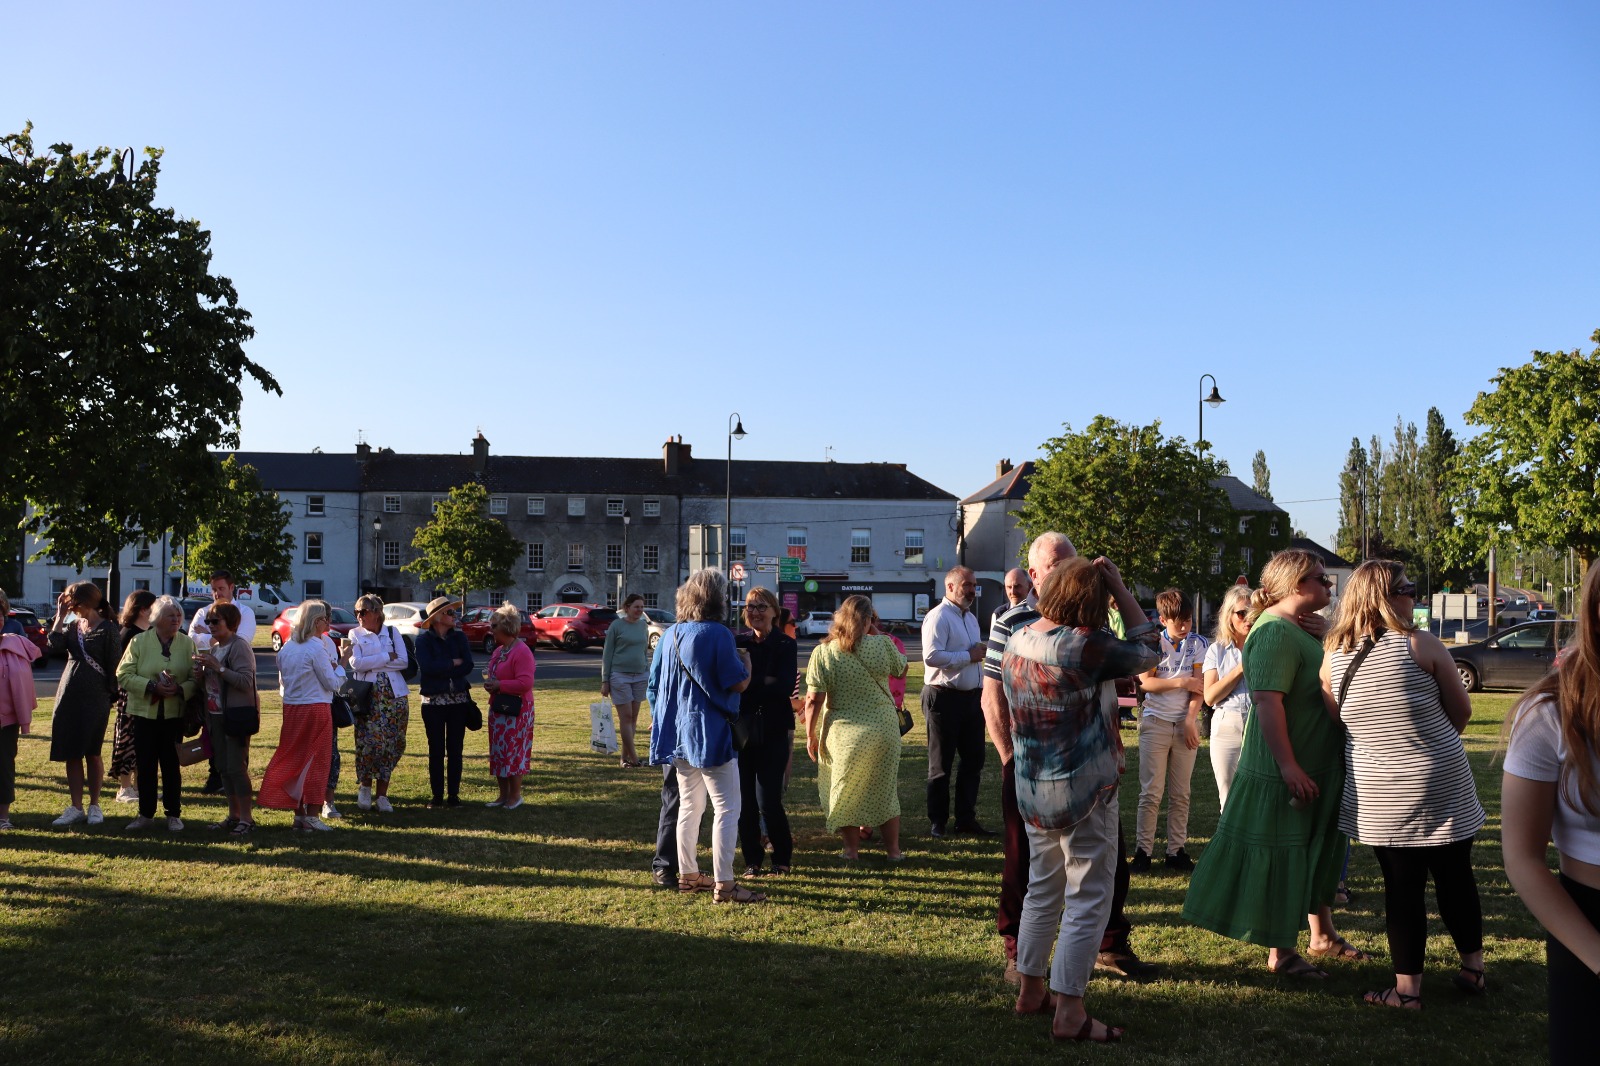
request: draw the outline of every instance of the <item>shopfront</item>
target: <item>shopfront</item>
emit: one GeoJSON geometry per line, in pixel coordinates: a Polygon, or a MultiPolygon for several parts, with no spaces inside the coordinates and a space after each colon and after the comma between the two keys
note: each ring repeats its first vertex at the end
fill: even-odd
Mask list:
{"type": "Polygon", "coordinates": [[[799,581],[786,581],[779,584],[779,601],[798,618],[811,611],[833,611],[847,598],[854,595],[863,595],[871,599],[880,619],[888,626],[896,624],[918,625],[934,600],[934,583],[930,578],[919,581],[865,581],[845,576],[818,575],[799,581]]]}

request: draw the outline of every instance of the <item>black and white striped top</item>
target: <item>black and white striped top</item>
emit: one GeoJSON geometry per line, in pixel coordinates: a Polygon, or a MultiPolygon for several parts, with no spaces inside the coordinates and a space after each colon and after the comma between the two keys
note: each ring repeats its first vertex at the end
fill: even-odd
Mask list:
{"type": "MultiPolygon", "coordinates": [[[[1340,831],[1372,846],[1419,846],[1445,844],[1467,839],[1483,827],[1485,820],[1463,744],[1444,711],[1436,680],[1413,660],[1408,633],[1388,631],[1359,666],[1343,703],[1342,720],[1347,731],[1345,781],[1339,820],[1340,831]]],[[[1329,652],[1332,689],[1336,696],[1355,652],[1329,652]]]]}

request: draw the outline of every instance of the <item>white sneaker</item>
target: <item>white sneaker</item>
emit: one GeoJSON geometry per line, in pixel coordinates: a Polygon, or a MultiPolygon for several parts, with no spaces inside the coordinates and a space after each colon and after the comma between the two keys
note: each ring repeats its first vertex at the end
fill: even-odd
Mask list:
{"type": "Polygon", "coordinates": [[[125,785],[120,787],[114,800],[119,803],[136,803],[140,797],[136,787],[128,786],[125,785]]]}
{"type": "Polygon", "coordinates": [[[166,820],[168,830],[171,832],[179,832],[184,829],[184,825],[180,818],[173,816],[169,816],[166,820]]]}
{"type": "Polygon", "coordinates": [[[392,813],[393,809],[391,804],[387,796],[379,796],[376,800],[376,808],[379,813],[392,813]]]}
{"type": "Polygon", "coordinates": [[[502,806],[502,802],[499,798],[486,802],[485,805],[488,808],[498,808],[502,806]]]}
{"type": "Polygon", "coordinates": [[[151,827],[154,823],[154,819],[140,816],[133,819],[126,825],[126,829],[132,831],[143,830],[151,827]]]}
{"type": "Polygon", "coordinates": [[[370,786],[362,785],[358,787],[357,804],[358,808],[364,811],[372,808],[372,794],[370,786]]]}
{"type": "Polygon", "coordinates": [[[508,810],[513,810],[518,808],[523,805],[524,799],[520,796],[512,802],[503,805],[503,809],[508,810]]]}
{"type": "Polygon", "coordinates": [[[56,827],[68,827],[85,821],[87,817],[83,811],[76,807],[69,805],[65,809],[62,815],[53,820],[52,825],[56,827]]]}
{"type": "Polygon", "coordinates": [[[300,828],[304,830],[319,831],[332,831],[332,828],[315,816],[306,816],[301,819],[300,828]]]}
{"type": "Polygon", "coordinates": [[[92,826],[103,824],[104,817],[100,807],[96,804],[92,804],[87,808],[86,817],[87,824],[92,826]]]}
{"type": "Polygon", "coordinates": [[[338,819],[342,817],[340,813],[330,800],[322,805],[321,816],[324,819],[338,819]]]}

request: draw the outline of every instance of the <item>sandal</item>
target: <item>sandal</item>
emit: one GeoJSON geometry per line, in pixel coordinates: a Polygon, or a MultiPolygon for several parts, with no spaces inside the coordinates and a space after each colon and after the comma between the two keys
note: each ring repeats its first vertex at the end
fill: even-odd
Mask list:
{"type": "Polygon", "coordinates": [[[1047,991],[1046,995],[1037,1007],[1027,1010],[1014,1006],[1013,1013],[1018,1017],[1024,1017],[1036,1015],[1053,1015],[1055,1008],[1055,995],[1047,991]]]}
{"type": "Polygon", "coordinates": [[[13,830],[17,827],[7,818],[0,818],[0,831],[6,831],[13,830]]]}
{"type": "Polygon", "coordinates": [[[1470,995],[1483,995],[1487,992],[1485,970],[1464,966],[1459,967],[1459,972],[1452,977],[1452,983],[1464,992],[1470,995]]]}
{"type": "Polygon", "coordinates": [[[1269,965],[1269,972],[1282,976],[1312,979],[1319,980],[1327,978],[1328,974],[1299,954],[1295,954],[1286,962],[1282,962],[1275,968],[1269,965]]]}
{"type": "Polygon", "coordinates": [[[678,892],[688,894],[714,890],[715,882],[711,877],[703,873],[697,873],[690,875],[680,875],[678,879],[678,892]]]}
{"type": "Polygon", "coordinates": [[[1330,946],[1324,949],[1319,949],[1308,947],[1304,954],[1314,958],[1334,959],[1340,961],[1359,962],[1370,961],[1373,957],[1368,953],[1356,948],[1347,942],[1343,936],[1336,936],[1330,946]]]}
{"type": "Polygon", "coordinates": [[[764,875],[764,871],[762,867],[758,865],[750,865],[745,867],[743,874],[744,877],[749,878],[759,877],[764,875]]]}
{"type": "Polygon", "coordinates": [[[1381,991],[1369,991],[1362,996],[1363,1002],[1369,1005],[1400,1008],[1421,1011],[1422,996],[1410,996],[1398,992],[1397,988],[1392,987],[1381,991]]]}
{"type": "Polygon", "coordinates": [[[763,893],[753,891],[737,884],[733,884],[726,889],[719,885],[713,889],[713,902],[720,904],[724,903],[747,904],[762,903],[767,901],[767,896],[763,893]]]}
{"type": "Polygon", "coordinates": [[[210,828],[225,832],[231,832],[237,825],[241,824],[239,819],[233,815],[229,815],[219,822],[212,825],[210,828]]]}
{"type": "Polygon", "coordinates": [[[1336,890],[1333,903],[1340,906],[1347,906],[1352,903],[1354,896],[1342,882],[1336,890]]]}
{"type": "Polygon", "coordinates": [[[238,837],[243,837],[249,835],[255,827],[253,822],[238,821],[231,830],[231,835],[238,837]]]}
{"type": "Polygon", "coordinates": [[[1052,1027],[1051,1036],[1052,1040],[1061,1041],[1106,1043],[1119,1043],[1126,1031],[1124,1027],[1112,1026],[1100,1022],[1105,1032],[1100,1036],[1094,1036],[1092,1030],[1096,1020],[1090,1016],[1086,1016],[1083,1025],[1076,1034],[1069,1036],[1058,1035],[1052,1027]]]}

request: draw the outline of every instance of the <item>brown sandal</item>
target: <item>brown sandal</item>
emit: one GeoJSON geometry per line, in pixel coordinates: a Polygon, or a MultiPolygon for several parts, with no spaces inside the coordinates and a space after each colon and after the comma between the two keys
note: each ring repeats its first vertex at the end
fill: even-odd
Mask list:
{"type": "Polygon", "coordinates": [[[698,873],[691,875],[680,875],[678,881],[678,891],[687,894],[710,891],[714,890],[715,882],[711,877],[703,873],[698,873]]]}
{"type": "Polygon", "coordinates": [[[1119,1043],[1125,1033],[1125,1028],[1101,1022],[1104,1032],[1098,1037],[1093,1035],[1093,1027],[1097,1020],[1087,1015],[1083,1025],[1076,1034],[1069,1036],[1058,1035],[1052,1028],[1051,1036],[1054,1041],[1088,1042],[1103,1043],[1119,1043]]]}
{"type": "Polygon", "coordinates": [[[726,889],[719,885],[715,886],[713,893],[713,902],[718,903],[752,904],[767,902],[767,896],[763,893],[753,891],[737,884],[733,884],[726,889]]]}
{"type": "Polygon", "coordinates": [[[1370,961],[1373,957],[1368,953],[1352,946],[1343,936],[1336,936],[1329,947],[1324,949],[1312,948],[1308,946],[1304,954],[1313,958],[1334,959],[1340,961],[1359,962],[1370,961]]]}

